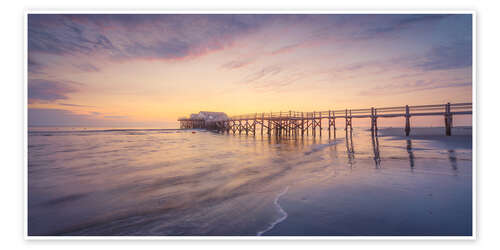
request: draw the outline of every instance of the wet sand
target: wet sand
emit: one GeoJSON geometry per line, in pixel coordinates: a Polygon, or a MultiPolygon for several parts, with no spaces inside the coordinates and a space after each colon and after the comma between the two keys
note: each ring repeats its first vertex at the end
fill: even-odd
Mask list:
{"type": "Polygon", "coordinates": [[[350,235],[450,235],[463,236],[472,234],[472,148],[461,137],[453,136],[444,140],[458,141],[444,144],[438,135],[416,134],[409,138],[389,134],[380,129],[380,137],[372,137],[366,128],[354,128],[352,138],[339,129],[336,138],[321,137],[281,138],[223,134],[200,131],[194,134],[189,130],[119,130],[83,132],[79,130],[67,132],[37,131],[29,134],[28,164],[28,235],[192,235],[287,236],[310,235],[341,236],[350,235]],[[432,136],[431,140],[417,136],[432,136]]]}
{"type": "Polygon", "coordinates": [[[356,157],[348,174],[334,171],[333,178],[304,191],[291,189],[288,195],[281,199],[281,203],[288,214],[287,220],[276,226],[268,235],[350,236],[470,236],[472,232],[472,168],[470,151],[472,147],[472,128],[454,128],[454,136],[444,136],[444,128],[413,128],[411,136],[405,137],[403,128],[387,128],[379,130],[379,141],[380,161],[374,160],[379,166],[375,168],[370,160],[356,157]],[[406,147],[408,157],[395,156],[391,149],[406,147]]]}

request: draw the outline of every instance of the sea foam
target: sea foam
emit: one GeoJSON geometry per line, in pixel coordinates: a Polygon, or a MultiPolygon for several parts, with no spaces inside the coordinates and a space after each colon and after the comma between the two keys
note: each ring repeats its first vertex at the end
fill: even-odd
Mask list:
{"type": "Polygon", "coordinates": [[[287,186],[282,192],[277,195],[274,201],[274,203],[278,211],[281,215],[278,219],[273,222],[265,229],[257,233],[257,236],[261,236],[272,229],[278,224],[285,220],[288,216],[287,212],[280,206],[279,201],[280,197],[287,193],[289,188],[289,186],[287,186]]]}

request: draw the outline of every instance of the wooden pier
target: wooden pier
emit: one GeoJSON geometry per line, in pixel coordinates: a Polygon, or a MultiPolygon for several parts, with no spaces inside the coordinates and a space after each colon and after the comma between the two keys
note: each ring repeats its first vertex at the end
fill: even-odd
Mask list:
{"type": "Polygon", "coordinates": [[[405,134],[409,137],[411,130],[411,117],[424,116],[442,116],[444,120],[446,135],[450,137],[453,124],[453,116],[458,115],[471,115],[473,108],[472,103],[446,103],[448,104],[426,105],[391,107],[335,110],[306,112],[300,112],[294,111],[270,113],[258,113],[234,116],[228,117],[228,119],[215,121],[209,121],[197,119],[181,118],[179,120],[181,129],[196,128],[202,128],[227,133],[249,134],[256,135],[256,133],[280,136],[302,136],[312,134],[322,136],[323,127],[322,126],[323,121],[327,121],[328,127],[328,137],[332,135],[336,138],[337,121],[341,119],[345,120],[344,130],[352,130],[353,120],[363,118],[370,119],[371,123],[371,131],[376,134],[378,129],[377,122],[380,118],[405,117],[405,134]]]}

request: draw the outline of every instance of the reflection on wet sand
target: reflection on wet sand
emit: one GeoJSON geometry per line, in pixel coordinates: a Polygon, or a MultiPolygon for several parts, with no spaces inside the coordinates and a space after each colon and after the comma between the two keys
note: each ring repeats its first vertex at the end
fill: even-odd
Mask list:
{"type": "MultiPolygon", "coordinates": [[[[279,219],[274,201],[286,187],[290,186],[289,192],[280,196],[279,204],[288,212],[290,195],[300,191],[305,192],[319,185],[326,186],[336,184],[343,185],[348,191],[366,184],[380,183],[381,177],[398,175],[393,179],[384,179],[383,189],[394,190],[393,182],[400,179],[406,170],[409,157],[411,170],[415,165],[413,151],[424,146],[420,141],[402,140],[392,140],[378,136],[362,129],[354,131],[349,128],[343,138],[281,136],[225,135],[201,131],[195,134],[188,131],[138,131],[31,133],[29,140],[29,163],[28,167],[29,193],[29,231],[31,235],[117,235],[253,235],[269,227],[270,223],[279,219]],[[371,171],[372,167],[379,170],[383,159],[384,171],[371,171]]],[[[463,152],[450,149],[447,155],[443,155],[443,148],[436,147],[430,150],[418,151],[422,164],[433,157],[447,165],[449,161],[455,170],[464,164],[463,152]]],[[[306,212],[311,204],[301,200],[306,212]]],[[[443,171],[435,167],[432,171],[443,171]]]]}
{"type": "Polygon", "coordinates": [[[352,127],[351,129],[347,129],[346,127],[345,132],[346,130],[345,143],[347,151],[348,163],[350,167],[351,168],[352,168],[354,161],[355,157],[354,144],[352,138],[352,127]]]}
{"type": "Polygon", "coordinates": [[[453,170],[457,170],[458,169],[457,164],[457,158],[455,152],[455,150],[451,149],[449,149],[448,152],[449,156],[449,160],[451,164],[451,166],[453,170]]]}
{"type": "Polygon", "coordinates": [[[410,167],[412,170],[413,172],[414,167],[415,163],[414,165],[414,157],[415,159],[412,148],[412,143],[410,139],[408,139],[406,140],[407,146],[407,150],[409,158],[410,163],[410,167]]]}
{"type": "Polygon", "coordinates": [[[378,136],[376,131],[372,130],[371,135],[373,152],[374,156],[373,158],[375,163],[375,168],[380,168],[380,164],[381,160],[380,158],[379,143],[378,136]]]}
{"type": "MultiPolygon", "coordinates": [[[[380,152],[379,137],[376,132],[372,131],[371,134],[371,144],[373,152],[373,158],[376,170],[381,167],[381,159],[380,152]]],[[[348,160],[348,164],[352,167],[355,157],[354,145],[352,133],[352,129],[348,129],[350,130],[346,130],[346,135],[345,139],[346,151],[348,160]]],[[[415,157],[414,152],[412,146],[412,140],[408,138],[404,141],[406,141],[406,150],[408,155],[409,165],[411,170],[413,171],[415,167],[415,157]]],[[[447,151],[448,155],[448,159],[451,165],[451,168],[456,171],[458,168],[456,153],[454,149],[448,149],[447,151]]]]}

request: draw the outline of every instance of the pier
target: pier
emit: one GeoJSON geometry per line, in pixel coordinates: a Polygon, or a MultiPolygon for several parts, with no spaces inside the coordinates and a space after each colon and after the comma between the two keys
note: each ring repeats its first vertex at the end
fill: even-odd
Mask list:
{"type": "Polygon", "coordinates": [[[389,107],[375,108],[332,110],[324,111],[300,112],[295,111],[281,112],[259,113],[231,116],[224,119],[211,121],[199,119],[183,118],[178,119],[181,129],[200,128],[212,130],[225,133],[251,134],[256,135],[256,133],[280,136],[302,136],[312,134],[322,136],[323,128],[323,121],[327,121],[327,126],[328,136],[336,137],[337,126],[339,121],[345,122],[344,130],[352,130],[353,123],[353,119],[370,119],[371,130],[376,136],[378,128],[377,121],[383,118],[405,117],[405,133],[408,137],[411,132],[411,117],[426,116],[440,116],[444,117],[445,134],[450,137],[453,124],[453,117],[457,115],[471,115],[473,110],[473,103],[448,103],[446,104],[426,105],[389,107]]]}

